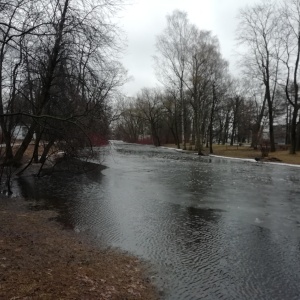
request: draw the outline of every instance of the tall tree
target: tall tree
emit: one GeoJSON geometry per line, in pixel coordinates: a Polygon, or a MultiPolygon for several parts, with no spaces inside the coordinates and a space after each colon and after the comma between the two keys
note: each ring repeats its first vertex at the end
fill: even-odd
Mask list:
{"type": "Polygon", "coordinates": [[[248,7],[240,11],[239,17],[240,21],[238,31],[238,41],[247,47],[247,54],[243,58],[243,64],[248,75],[254,78],[259,78],[264,86],[266,100],[268,107],[269,131],[271,151],[275,151],[274,128],[274,116],[273,105],[278,84],[279,66],[281,51],[281,47],[279,38],[278,17],[277,11],[273,2],[269,1],[265,1],[265,2],[248,7]]]}
{"type": "Polygon", "coordinates": [[[141,93],[137,97],[137,107],[140,113],[142,118],[146,121],[149,127],[153,142],[154,146],[161,146],[160,131],[163,122],[164,110],[162,104],[162,97],[161,93],[157,90],[144,88],[141,93]]]}
{"type": "Polygon", "coordinates": [[[285,92],[288,102],[293,109],[290,127],[290,139],[291,145],[290,150],[290,154],[295,154],[297,149],[297,120],[299,116],[300,103],[299,102],[299,73],[300,51],[300,0],[286,0],[281,7],[281,14],[280,23],[282,31],[282,37],[281,42],[285,48],[285,54],[282,60],[286,70],[286,77],[284,85],[285,87],[285,92]]]}
{"type": "Polygon", "coordinates": [[[37,12],[35,8],[41,6],[41,1],[36,1],[34,4],[32,1],[20,0],[6,0],[1,1],[0,18],[1,19],[0,24],[0,123],[4,141],[6,145],[6,153],[5,157],[8,161],[13,158],[12,143],[12,131],[14,124],[15,116],[6,116],[6,113],[14,113],[15,102],[17,95],[17,86],[19,85],[20,77],[20,70],[23,65],[23,51],[22,46],[24,38],[27,36],[35,34],[43,28],[45,24],[43,18],[45,16],[42,11],[37,12]]]}
{"type": "Polygon", "coordinates": [[[167,126],[171,132],[175,143],[176,144],[178,149],[180,149],[180,144],[179,127],[180,121],[179,123],[180,114],[180,110],[179,112],[180,105],[178,91],[176,88],[169,88],[167,89],[166,89],[164,94],[162,98],[162,104],[165,111],[166,120],[167,126]]]}
{"type": "Polygon", "coordinates": [[[6,158],[13,162],[20,162],[29,144],[36,134],[36,148],[42,139],[52,145],[56,140],[74,141],[76,133],[81,132],[86,137],[89,129],[96,130],[97,126],[105,126],[109,120],[110,109],[108,103],[114,96],[118,87],[126,81],[126,73],[123,68],[118,62],[119,38],[117,28],[112,22],[111,18],[122,3],[122,0],[91,0],[87,1],[75,0],[41,0],[37,1],[29,0],[14,0],[4,2],[0,12],[3,22],[0,22],[0,63],[0,123],[6,145],[6,158]],[[28,131],[22,143],[14,155],[11,148],[11,141],[13,126],[18,122],[22,122],[28,127],[28,131]]]}
{"type": "Polygon", "coordinates": [[[157,37],[156,47],[158,55],[155,57],[157,72],[161,81],[166,87],[175,86],[179,91],[182,115],[182,140],[183,148],[186,149],[186,138],[185,134],[186,130],[186,108],[184,88],[184,82],[186,79],[187,62],[188,58],[188,46],[191,40],[191,26],[188,20],[186,12],[175,10],[171,15],[167,16],[167,26],[161,35],[157,37]]]}
{"type": "Polygon", "coordinates": [[[189,49],[189,75],[188,80],[185,81],[185,85],[191,95],[191,104],[194,116],[195,140],[195,150],[197,150],[199,155],[203,155],[203,139],[209,123],[208,118],[213,100],[215,100],[213,92],[213,85],[215,66],[219,58],[219,44],[217,38],[213,36],[210,31],[200,31],[194,27],[193,30],[193,41],[189,49]]]}

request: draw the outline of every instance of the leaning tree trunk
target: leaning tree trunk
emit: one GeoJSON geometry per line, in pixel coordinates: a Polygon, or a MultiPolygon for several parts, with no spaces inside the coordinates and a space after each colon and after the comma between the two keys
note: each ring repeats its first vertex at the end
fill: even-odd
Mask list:
{"type": "Polygon", "coordinates": [[[34,134],[37,124],[34,120],[30,127],[22,143],[18,149],[14,157],[14,161],[17,163],[19,163],[22,159],[25,152],[33,138],[34,134]]]}
{"type": "Polygon", "coordinates": [[[264,115],[266,104],[265,106],[267,98],[265,93],[264,98],[264,100],[259,114],[256,122],[253,127],[252,135],[252,139],[251,146],[252,147],[256,150],[259,142],[259,135],[261,127],[261,123],[264,115]]]}
{"type": "Polygon", "coordinates": [[[54,140],[50,140],[52,141],[49,141],[45,148],[44,149],[44,150],[39,161],[42,164],[44,164],[46,161],[48,154],[50,150],[54,144],[54,140]]]}

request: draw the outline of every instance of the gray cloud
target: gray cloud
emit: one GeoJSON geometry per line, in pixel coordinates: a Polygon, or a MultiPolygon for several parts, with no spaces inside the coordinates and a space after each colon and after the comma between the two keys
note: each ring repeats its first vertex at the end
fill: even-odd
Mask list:
{"type": "Polygon", "coordinates": [[[122,61],[125,67],[129,71],[129,75],[133,76],[134,80],[128,83],[124,87],[124,92],[130,96],[134,96],[142,87],[154,87],[157,83],[154,70],[153,55],[155,55],[155,46],[156,36],[162,32],[166,25],[166,15],[171,13],[176,9],[186,11],[191,22],[198,26],[199,29],[210,30],[213,34],[218,36],[224,58],[230,61],[231,65],[231,69],[234,69],[235,57],[234,53],[235,47],[235,31],[238,23],[236,17],[240,8],[248,4],[253,4],[253,0],[174,0],[154,0],[150,1],[144,0],[139,0],[126,8],[123,12],[123,17],[120,22],[122,29],[126,32],[128,39],[128,47],[122,61]]]}

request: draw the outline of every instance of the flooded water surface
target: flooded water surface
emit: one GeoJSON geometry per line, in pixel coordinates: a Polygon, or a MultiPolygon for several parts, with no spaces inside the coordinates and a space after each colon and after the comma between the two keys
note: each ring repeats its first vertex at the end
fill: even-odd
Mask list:
{"type": "Polygon", "coordinates": [[[99,174],[88,174],[78,177],[61,175],[49,178],[34,179],[30,177],[21,179],[19,183],[21,194],[30,199],[36,199],[35,208],[50,208],[58,211],[60,220],[77,232],[86,233],[100,245],[117,247],[149,261],[153,267],[153,279],[161,291],[164,299],[300,299],[300,168],[216,158],[200,157],[171,150],[146,146],[130,145],[123,143],[113,143],[112,147],[108,149],[104,164],[107,168],[99,174]]]}

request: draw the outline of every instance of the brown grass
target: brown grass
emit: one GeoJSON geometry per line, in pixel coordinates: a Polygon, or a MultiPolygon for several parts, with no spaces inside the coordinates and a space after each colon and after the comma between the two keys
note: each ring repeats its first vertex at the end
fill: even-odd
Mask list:
{"type": "MultiPolygon", "coordinates": [[[[143,277],[144,273],[140,263],[136,258],[111,250],[101,251],[96,249],[86,241],[81,242],[79,237],[72,231],[62,230],[58,223],[48,220],[56,215],[51,211],[30,211],[19,205],[4,204],[5,199],[0,199],[0,299],[116,299],[156,299],[157,295],[150,283],[143,277]]],[[[13,200],[9,202],[17,202],[13,200]]]]}
{"type": "MultiPolygon", "coordinates": [[[[214,146],[213,144],[213,154],[216,155],[228,157],[241,158],[250,158],[261,157],[261,151],[259,150],[253,150],[255,149],[248,147],[250,146],[239,146],[219,145],[215,144],[214,146]]],[[[298,153],[294,155],[289,154],[289,152],[285,150],[278,150],[275,152],[269,153],[269,158],[273,157],[280,160],[282,163],[295,164],[300,165],[300,153],[298,153]]],[[[173,145],[170,144],[165,146],[169,147],[173,147],[175,148],[177,146],[173,145]]],[[[205,148],[204,149],[205,153],[207,154],[209,153],[209,149],[205,148]]],[[[187,145],[187,149],[189,149],[190,145],[187,145]]]]}

